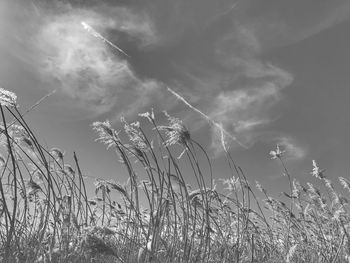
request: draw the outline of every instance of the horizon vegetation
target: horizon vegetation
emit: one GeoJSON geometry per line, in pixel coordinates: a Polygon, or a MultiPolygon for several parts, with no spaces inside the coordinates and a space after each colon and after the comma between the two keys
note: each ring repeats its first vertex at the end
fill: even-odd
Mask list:
{"type": "MultiPolygon", "coordinates": [[[[257,181],[254,187],[248,180],[243,170],[233,159],[225,143],[223,130],[221,130],[221,142],[231,174],[226,179],[214,180],[212,162],[206,151],[191,135],[180,119],[165,114],[168,120],[166,124],[160,124],[152,111],[139,114],[148,124],[137,122],[129,123],[122,117],[123,130],[116,131],[108,120],[91,124],[99,141],[115,152],[128,177],[126,182],[96,178],[94,196],[88,193],[83,170],[75,153],[71,161],[67,160],[60,148],[45,148],[23,116],[29,111],[21,113],[17,106],[17,98],[14,93],[0,88],[1,135],[0,218],[0,262],[123,262],[127,263],[166,262],[277,262],[350,262],[350,215],[348,211],[349,201],[325,174],[324,170],[313,160],[311,176],[317,178],[317,184],[301,184],[288,171],[283,149],[278,146],[269,155],[280,162],[289,190],[282,198],[275,198],[257,181]],[[191,167],[191,174],[184,176],[184,165],[191,167]],[[195,184],[190,186],[187,176],[194,177],[195,184]],[[257,194],[265,196],[262,201],[257,194]]],[[[340,177],[339,184],[350,194],[350,180],[340,177]]]]}

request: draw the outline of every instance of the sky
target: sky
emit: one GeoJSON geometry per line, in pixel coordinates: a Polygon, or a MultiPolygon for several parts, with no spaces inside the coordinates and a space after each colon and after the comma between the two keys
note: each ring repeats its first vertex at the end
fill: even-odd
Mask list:
{"type": "Polygon", "coordinates": [[[64,0],[0,0],[0,86],[16,93],[21,110],[25,110],[51,91],[57,90],[35,110],[26,116],[28,121],[45,145],[63,149],[68,159],[72,159],[73,150],[77,152],[84,172],[90,176],[125,181],[126,176],[113,153],[93,140],[97,137],[91,129],[91,122],[110,119],[116,129],[121,129],[119,120],[123,116],[131,122],[138,119],[137,113],[154,109],[156,116],[163,122],[162,110],[182,119],[194,138],[206,148],[214,163],[215,178],[225,178],[229,176],[218,131],[199,114],[169,92],[168,87],[179,94],[194,107],[219,124],[238,141],[226,138],[232,156],[245,172],[250,181],[258,180],[270,190],[278,193],[287,187],[286,178],[281,176],[282,170],[278,163],[270,158],[269,153],[278,144],[286,151],[285,159],[292,176],[302,181],[309,180],[314,158],[334,181],[339,176],[348,177],[350,120],[347,115],[349,111],[350,57],[350,2],[346,0],[321,1],[253,0],[127,0],[64,0]],[[82,22],[91,27],[90,31],[83,27],[82,22]]]}

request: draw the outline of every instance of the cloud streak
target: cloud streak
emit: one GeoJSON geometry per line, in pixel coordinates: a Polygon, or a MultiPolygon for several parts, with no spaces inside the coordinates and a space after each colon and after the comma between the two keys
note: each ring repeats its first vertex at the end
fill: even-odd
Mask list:
{"type": "Polygon", "coordinates": [[[349,19],[350,17],[350,3],[346,0],[336,0],[329,2],[321,2],[317,0],[304,1],[300,2],[292,1],[288,2],[284,1],[275,1],[271,0],[267,1],[247,0],[247,4],[248,15],[242,16],[243,21],[258,37],[264,47],[268,49],[275,47],[288,45],[296,43],[313,36],[336,25],[349,19]]]}
{"type": "MultiPolygon", "coordinates": [[[[150,3],[142,8],[123,7],[104,4],[100,7],[93,6],[88,9],[77,9],[69,5],[58,14],[49,17],[37,36],[37,43],[44,54],[42,71],[45,76],[49,76],[59,81],[63,93],[74,101],[74,105],[87,111],[94,116],[117,111],[117,115],[135,113],[148,104],[159,104],[159,94],[165,94],[159,81],[139,77],[128,61],[120,52],[125,52],[114,44],[123,39],[120,33],[124,33],[134,39],[140,47],[149,47],[170,46],[192,31],[204,36],[213,27],[212,23],[204,28],[199,25],[200,18],[210,9],[204,9],[192,18],[196,7],[181,2],[170,9],[164,4],[155,5],[150,3]],[[159,15],[153,16],[156,9],[170,12],[170,23],[163,25],[159,15]],[[177,11],[184,14],[182,22],[172,17],[177,11]],[[114,52],[108,45],[119,51],[114,52]],[[193,25],[187,30],[189,24],[193,25]]],[[[262,139],[258,131],[268,125],[277,115],[273,111],[282,99],[282,90],[292,82],[291,74],[266,62],[259,57],[262,50],[260,41],[251,29],[233,18],[226,21],[228,26],[216,29],[221,33],[207,43],[200,43],[195,40],[189,45],[200,45],[207,48],[207,57],[213,60],[212,66],[201,66],[197,58],[191,59],[191,54],[188,58],[198,72],[211,70],[216,64],[221,70],[213,70],[210,77],[217,85],[213,87],[203,96],[202,87],[194,88],[190,87],[177,89],[182,93],[189,94],[191,100],[197,100],[197,107],[191,108],[204,114],[215,124],[212,147],[218,149],[222,146],[215,143],[220,135],[217,131],[223,129],[227,137],[231,137],[245,145],[253,145],[256,140],[262,139]],[[198,109],[207,108],[206,114],[198,109]]],[[[197,75],[190,70],[186,73],[204,82],[202,74],[197,75]]],[[[223,13],[219,7],[217,12],[209,16],[216,19],[217,15],[223,13]]],[[[178,61],[182,68],[186,59],[178,61]]],[[[223,1],[222,7],[228,4],[223,1]]],[[[168,111],[172,106],[166,106],[168,111]]],[[[182,82],[181,76],[177,81],[182,82]]]]}
{"type": "Polygon", "coordinates": [[[102,40],[104,42],[126,56],[128,57],[130,56],[123,51],[123,50],[113,43],[104,37],[100,34],[94,29],[89,25],[86,22],[82,21],[81,24],[83,28],[93,36],[98,38],[102,40]]]}
{"type": "MultiPolygon", "coordinates": [[[[273,8],[273,1],[267,1],[262,8],[260,2],[254,0],[242,1],[235,5],[229,0],[196,0],[192,1],[147,0],[118,3],[111,1],[96,2],[90,0],[84,7],[74,4],[43,5],[33,6],[31,11],[44,17],[33,21],[33,28],[27,30],[35,36],[29,40],[34,55],[29,56],[31,61],[39,61],[40,72],[44,79],[59,86],[61,93],[69,99],[70,107],[85,110],[88,117],[106,114],[133,114],[150,105],[160,105],[165,111],[183,109],[183,104],[179,103],[175,106],[175,100],[165,89],[168,85],[181,95],[194,111],[189,117],[189,122],[198,127],[205,124],[194,117],[200,112],[245,145],[251,146],[258,141],[268,141],[270,134],[277,134],[269,129],[269,125],[280,116],[283,108],[284,91],[293,81],[293,74],[264,59],[264,51],[280,40],[290,43],[308,36],[321,29],[337,23],[336,14],[340,14],[342,20],[346,19],[349,4],[339,1],[328,9],[320,7],[320,13],[309,18],[303,17],[302,21],[290,21],[289,16],[268,16],[273,8]],[[158,67],[165,72],[177,72],[168,78],[156,71],[151,78],[148,74],[162,59],[167,62],[158,67]],[[133,59],[133,52],[147,57],[147,70],[142,71],[141,67],[133,59]],[[131,59],[119,53],[120,49],[131,56],[131,59]],[[286,37],[282,29],[287,29],[291,36],[286,37]],[[82,21],[91,34],[81,26],[82,21]],[[266,11],[260,13],[260,7],[266,11]],[[327,14],[322,20],[321,14],[327,14]],[[276,32],[276,37],[270,32],[276,32]]],[[[218,126],[214,124],[212,149],[221,149],[220,135],[217,131],[218,126]]],[[[291,136],[284,135],[284,143],[291,149],[298,144],[291,136]]],[[[300,4],[287,4],[298,9],[300,4]]],[[[282,13],[287,11],[282,8],[282,13]]]]}
{"type": "MultiPolygon", "coordinates": [[[[213,70],[203,67],[200,69],[188,70],[187,75],[190,75],[194,88],[191,95],[194,101],[196,101],[196,107],[200,109],[205,108],[208,116],[214,121],[221,124],[224,130],[233,135],[244,145],[251,146],[258,140],[266,140],[266,130],[269,124],[280,116],[279,108],[283,99],[283,90],[291,84],[293,80],[292,74],[266,61],[260,57],[261,49],[262,48],[259,41],[251,30],[243,25],[232,25],[231,30],[223,33],[213,44],[213,52],[212,59],[221,70],[213,70]],[[210,72],[208,79],[211,86],[202,86],[207,80],[206,72],[210,72]]],[[[220,134],[217,129],[213,129],[212,140],[212,147],[217,154],[221,148],[220,134]]]]}
{"type": "Polygon", "coordinates": [[[304,146],[303,148],[295,139],[290,136],[282,136],[278,138],[277,137],[277,142],[282,148],[285,152],[285,156],[290,160],[298,160],[302,159],[306,154],[307,152],[304,146]]]}
{"type": "MultiPolygon", "coordinates": [[[[108,47],[101,34],[96,38],[96,30],[93,35],[90,35],[92,28],[98,28],[103,32],[116,26],[115,22],[96,13],[90,10],[70,10],[62,14],[50,17],[49,22],[42,27],[37,37],[37,44],[40,48],[42,52],[42,72],[44,76],[48,76],[58,80],[62,91],[73,100],[75,101],[75,105],[86,110],[91,114],[96,115],[107,113],[114,110],[120,114],[128,114],[133,112],[133,106],[135,102],[140,102],[140,95],[144,98],[142,105],[146,105],[147,97],[158,88],[157,81],[149,79],[142,79],[137,76],[127,61],[108,47]],[[81,24],[83,20],[86,25],[91,25],[90,32],[86,31],[81,24]]],[[[120,50],[116,45],[112,48],[116,48],[120,50]]],[[[108,42],[109,45],[114,43],[108,42]]]]}
{"type": "Polygon", "coordinates": [[[221,136],[221,142],[223,146],[223,147],[226,151],[225,142],[227,137],[228,138],[237,143],[241,146],[245,148],[247,147],[240,142],[239,142],[236,137],[231,134],[227,131],[225,129],[222,125],[216,122],[211,118],[185,100],[182,96],[171,89],[172,88],[167,87],[168,91],[181,101],[189,108],[200,115],[206,120],[207,120],[209,124],[218,130],[221,136]]]}

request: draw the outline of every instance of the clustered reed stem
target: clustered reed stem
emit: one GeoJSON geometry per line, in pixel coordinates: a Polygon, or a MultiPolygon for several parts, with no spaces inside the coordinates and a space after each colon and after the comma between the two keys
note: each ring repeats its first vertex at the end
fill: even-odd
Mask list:
{"type": "MultiPolygon", "coordinates": [[[[274,198],[257,182],[256,186],[260,193],[254,190],[242,168],[237,164],[223,142],[229,173],[219,186],[216,181],[211,159],[199,142],[195,141],[181,121],[166,113],[167,125],[160,125],[153,113],[142,113],[142,126],[139,122],[129,123],[122,118],[123,129],[117,132],[108,121],[94,123],[93,128],[98,134],[97,140],[113,150],[125,171],[124,183],[95,177],[95,195],[91,194],[86,182],[87,178],[80,165],[77,154],[73,153],[74,168],[67,161],[64,152],[57,148],[48,149],[42,145],[30,126],[16,106],[14,94],[0,89],[0,108],[2,122],[0,132],[1,145],[0,150],[0,262],[126,262],[150,263],[195,262],[215,263],[246,262],[346,262],[350,259],[349,242],[350,217],[347,210],[348,202],[342,190],[336,191],[332,183],[314,161],[312,174],[316,181],[302,186],[288,171],[283,154],[279,146],[270,155],[280,161],[289,184],[289,192],[284,194],[287,200],[274,198]],[[319,190],[318,184],[325,189],[326,195],[319,190]]],[[[346,192],[350,192],[350,180],[340,177],[340,182],[346,192]]],[[[122,178],[118,169],[111,176],[122,178]]]]}

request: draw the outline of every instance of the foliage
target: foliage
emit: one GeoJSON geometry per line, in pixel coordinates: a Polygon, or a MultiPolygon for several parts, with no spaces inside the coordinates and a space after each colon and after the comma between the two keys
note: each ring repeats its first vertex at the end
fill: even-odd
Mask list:
{"type": "MultiPolygon", "coordinates": [[[[225,150],[228,165],[232,169],[229,179],[222,180],[225,190],[220,193],[212,178],[211,161],[202,147],[193,139],[181,120],[167,115],[169,121],[168,125],[159,125],[153,113],[139,114],[152,126],[146,132],[139,122],[129,123],[122,118],[123,131],[117,132],[108,121],[93,123],[93,129],[97,132],[98,140],[116,152],[130,179],[125,183],[95,178],[95,197],[89,199],[83,175],[75,152],[72,165],[66,164],[65,155],[58,147],[49,150],[42,146],[18,109],[15,95],[0,89],[0,108],[2,120],[1,134],[0,221],[0,262],[201,262],[350,262],[348,200],[336,191],[334,186],[314,160],[311,174],[320,182],[318,186],[309,183],[302,185],[290,175],[284,162],[283,152],[279,147],[270,154],[281,163],[289,185],[290,192],[284,194],[289,203],[273,198],[258,181],[256,187],[266,199],[260,200],[242,170],[233,160],[229,152],[225,150]],[[188,169],[184,169],[184,163],[189,166],[196,183],[195,189],[188,185],[188,169]]],[[[346,190],[350,190],[350,180],[340,177],[340,183],[346,190]]]]}

